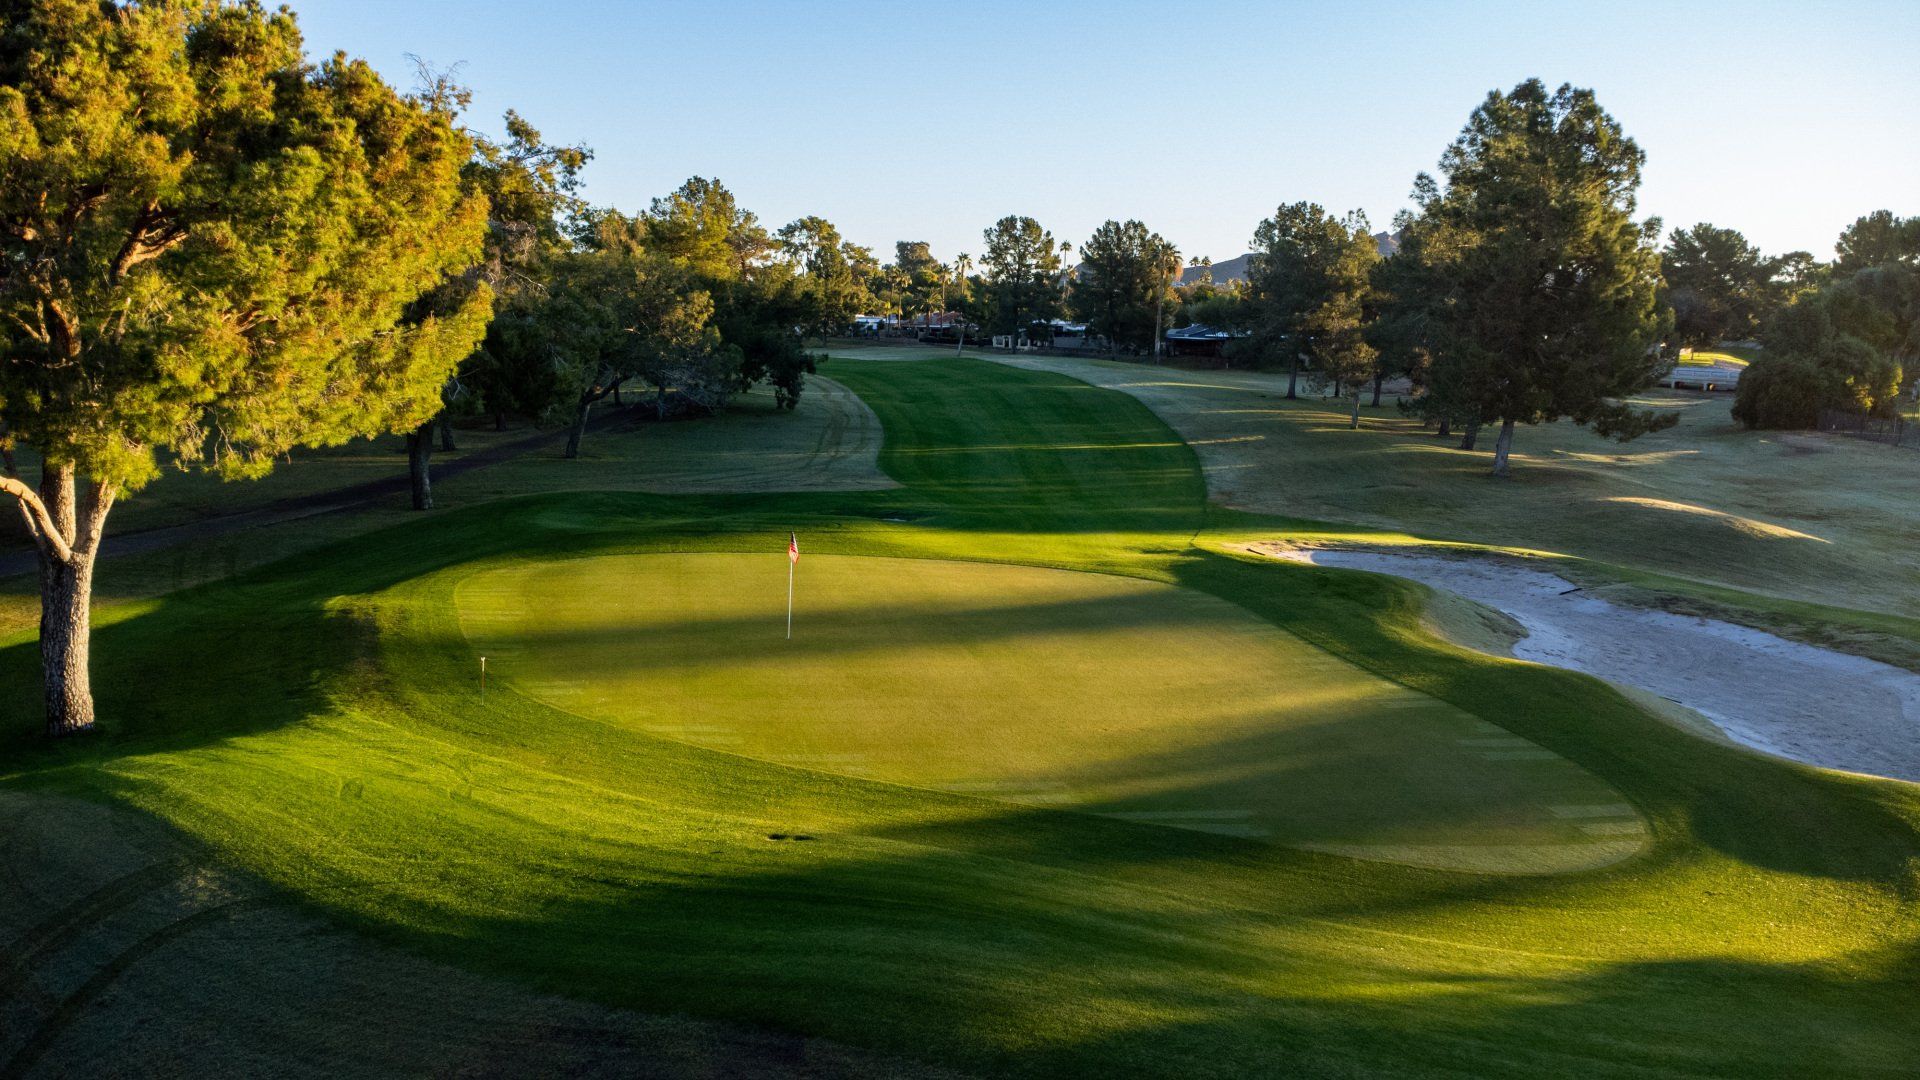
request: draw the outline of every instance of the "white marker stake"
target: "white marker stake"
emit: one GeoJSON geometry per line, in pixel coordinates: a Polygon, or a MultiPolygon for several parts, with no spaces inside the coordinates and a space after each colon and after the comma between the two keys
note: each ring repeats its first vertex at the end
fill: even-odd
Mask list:
{"type": "Polygon", "coordinates": [[[484,700],[486,689],[486,667],[487,659],[484,655],[479,658],[480,670],[480,696],[484,700]]]}

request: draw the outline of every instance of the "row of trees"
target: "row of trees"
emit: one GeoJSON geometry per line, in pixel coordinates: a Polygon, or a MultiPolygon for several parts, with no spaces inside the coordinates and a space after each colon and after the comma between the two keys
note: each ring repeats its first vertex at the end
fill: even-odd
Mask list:
{"type": "Polygon", "coordinates": [[[580,170],[591,156],[584,147],[550,146],[526,120],[509,113],[505,144],[476,135],[466,178],[488,196],[492,214],[481,274],[500,298],[484,340],[454,372],[443,393],[443,410],[408,436],[415,507],[431,507],[429,464],[436,428],[447,441],[455,415],[475,413],[545,417],[568,426],[565,457],[577,457],[595,405],[625,388],[650,392],[654,409],[663,418],[671,411],[717,412],[733,394],[757,383],[771,384],[779,408],[794,409],[817,360],[804,349],[804,333],[824,334],[848,324],[866,296],[859,283],[872,273],[871,256],[842,240],[829,221],[808,216],[770,233],[719,180],[695,177],[636,216],[583,204],[576,195],[580,170]]]}
{"type": "MultiPolygon", "coordinates": [[[[1077,268],[1064,263],[1071,249],[1029,217],[1009,216],[987,230],[980,276],[922,261],[917,276],[904,256],[926,260],[924,245],[900,245],[897,263],[873,270],[878,279],[925,282],[925,304],[935,282],[969,320],[998,333],[1019,334],[1069,312],[1115,348],[1155,348],[1168,322],[1201,321],[1244,333],[1240,349],[1290,368],[1289,396],[1296,396],[1302,367],[1352,393],[1355,426],[1363,388],[1396,374],[1411,377],[1418,390],[1411,407],[1474,445],[1482,426],[1498,428],[1492,472],[1506,475],[1516,426],[1567,417],[1625,439],[1672,421],[1623,403],[1664,372],[1675,327],[1672,296],[1686,289],[1706,308],[1715,276],[1701,269],[1680,286],[1663,277],[1659,222],[1634,217],[1644,154],[1587,90],[1528,82],[1486,98],[1440,161],[1439,175],[1416,178],[1413,209],[1395,220],[1398,253],[1383,259],[1364,214],[1337,216],[1312,203],[1285,204],[1257,227],[1245,286],[1176,288],[1182,264],[1176,247],[1137,221],[1107,221],[1081,246],[1077,268]]],[[[1706,225],[1677,235],[1670,246],[1695,264],[1748,265],[1771,281],[1786,271],[1742,247],[1730,262],[1718,253],[1726,236],[1706,225]]],[[[1731,322],[1697,334],[1719,340],[1731,322]]]]}
{"type": "Polygon", "coordinates": [[[1752,427],[1811,426],[1821,408],[1888,413],[1910,389],[1920,352],[1920,221],[1881,211],[1862,217],[1842,233],[1830,264],[1802,251],[1767,257],[1736,231],[1704,223],[1676,231],[1660,246],[1661,224],[1634,218],[1644,154],[1587,91],[1529,82],[1485,101],[1441,160],[1439,175],[1417,178],[1413,209],[1395,220],[1396,253],[1384,257],[1363,213],[1336,215],[1307,202],[1281,206],[1256,228],[1246,281],[1177,287],[1181,262],[1175,247],[1137,221],[1103,223],[1080,249],[1078,266],[1068,270],[1060,257],[1070,251],[1030,218],[1008,217],[989,229],[983,277],[958,277],[963,314],[998,333],[1044,332],[1041,321],[1072,313],[1111,348],[1152,349],[1167,324],[1205,323],[1237,332],[1236,354],[1290,370],[1288,397],[1296,397],[1303,366],[1339,392],[1351,388],[1354,427],[1368,382],[1377,406],[1385,378],[1406,376],[1416,389],[1409,407],[1474,449],[1483,425],[1497,427],[1492,472],[1506,475],[1516,426],[1567,417],[1623,440],[1671,424],[1676,416],[1629,409],[1624,400],[1662,375],[1679,349],[1760,338],[1766,353],[1744,376],[1734,415],[1752,427]]]}

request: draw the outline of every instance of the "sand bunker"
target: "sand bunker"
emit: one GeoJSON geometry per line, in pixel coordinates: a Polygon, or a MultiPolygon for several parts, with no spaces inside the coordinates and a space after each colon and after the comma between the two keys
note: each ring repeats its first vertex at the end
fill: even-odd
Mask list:
{"type": "Polygon", "coordinates": [[[1807,764],[1920,782],[1920,675],[1864,658],[1807,645],[1729,623],[1619,605],[1588,594],[1556,575],[1502,561],[1355,550],[1271,550],[1267,551],[1319,565],[1391,574],[1443,589],[1508,614],[1529,634],[1512,648],[1515,657],[1583,672],[1663,697],[1699,712],[1739,744],[1807,764]]]}

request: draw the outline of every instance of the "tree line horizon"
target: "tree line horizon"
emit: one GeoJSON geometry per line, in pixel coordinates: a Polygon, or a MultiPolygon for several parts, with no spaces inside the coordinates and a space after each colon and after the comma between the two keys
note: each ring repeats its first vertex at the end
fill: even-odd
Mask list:
{"type": "Polygon", "coordinates": [[[938,305],[993,333],[1019,334],[1071,311],[1117,348],[1156,350],[1167,325],[1198,320],[1231,328],[1253,362],[1307,369],[1353,391],[1393,373],[1413,380],[1412,410],[1468,434],[1497,429],[1491,472],[1506,475],[1516,427],[1566,417],[1624,439],[1672,422],[1625,400],[1660,375],[1678,342],[1753,328],[1768,348],[1742,381],[1736,412],[1753,427],[1791,423],[1832,404],[1884,412],[1909,385],[1920,300],[1920,219],[1871,214],[1849,230],[1832,267],[1794,256],[1766,261],[1734,232],[1704,225],[1676,234],[1663,263],[1658,220],[1634,218],[1644,154],[1587,90],[1529,80],[1481,101],[1395,223],[1399,251],[1382,259],[1364,218],[1296,201],[1257,225],[1248,282],[1176,290],[1180,252],[1138,221],[1107,221],[1087,239],[1070,274],[1064,245],[1032,218],[1008,214],[985,231],[981,256],[938,261],[924,242],[902,241],[886,265],[816,215],[769,230],[717,180],[697,177],[633,214],[580,198],[588,147],[554,144],[511,109],[499,140],[464,123],[471,95],[446,73],[424,69],[405,93],[344,52],[310,61],[291,10],[213,0],[134,0],[116,5],[20,0],[0,45],[0,423],[0,479],[39,555],[46,728],[58,736],[94,726],[88,662],[92,572],[112,506],[173,467],[261,477],[292,450],[399,432],[407,437],[415,507],[431,508],[430,455],[457,415],[522,413],[567,425],[566,457],[578,456],[593,406],[627,386],[644,387],[656,412],[712,413],[756,383],[791,411],[821,359],[806,344],[846,330],[864,307],[883,303],[908,316],[938,305]]]}

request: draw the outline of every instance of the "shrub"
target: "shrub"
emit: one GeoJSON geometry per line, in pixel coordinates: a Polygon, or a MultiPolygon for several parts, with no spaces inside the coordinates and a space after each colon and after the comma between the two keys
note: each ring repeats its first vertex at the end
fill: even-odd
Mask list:
{"type": "Polygon", "coordinates": [[[1834,395],[1831,385],[1838,380],[1817,364],[1804,358],[1769,355],[1753,363],[1742,373],[1732,410],[1733,417],[1748,429],[1779,429],[1810,428],[1817,425],[1819,412],[1834,395]]]}

